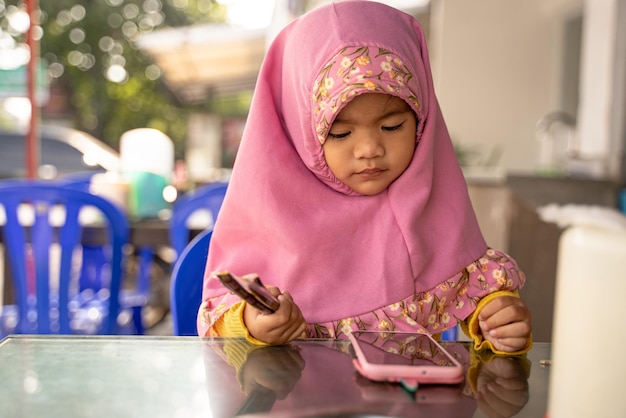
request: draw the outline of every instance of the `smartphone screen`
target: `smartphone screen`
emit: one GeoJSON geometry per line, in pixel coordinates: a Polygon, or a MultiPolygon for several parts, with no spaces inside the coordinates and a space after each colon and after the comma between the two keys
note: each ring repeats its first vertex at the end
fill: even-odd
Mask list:
{"type": "Polygon", "coordinates": [[[442,347],[425,334],[414,333],[396,332],[354,331],[353,336],[358,340],[361,351],[367,363],[377,365],[434,366],[455,368],[459,366],[442,347]]]}

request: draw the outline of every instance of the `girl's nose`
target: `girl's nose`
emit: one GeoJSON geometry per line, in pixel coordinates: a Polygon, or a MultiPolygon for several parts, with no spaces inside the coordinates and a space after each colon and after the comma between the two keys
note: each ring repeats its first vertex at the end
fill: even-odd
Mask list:
{"type": "Polygon", "coordinates": [[[369,133],[360,135],[355,145],[354,151],[354,155],[356,159],[365,158],[371,158],[380,157],[384,155],[384,148],[382,143],[380,139],[376,134],[369,133]]]}

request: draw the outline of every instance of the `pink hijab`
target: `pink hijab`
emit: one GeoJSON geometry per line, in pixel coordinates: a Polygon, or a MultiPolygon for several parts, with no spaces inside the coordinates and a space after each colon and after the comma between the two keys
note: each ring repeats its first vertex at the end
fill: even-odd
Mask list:
{"type": "MultiPolygon", "coordinates": [[[[208,279],[213,271],[227,269],[238,275],[257,272],[263,281],[291,293],[308,323],[322,323],[358,315],[399,301],[417,292],[433,288],[483,255],[486,248],[468,197],[467,188],[435,95],[426,45],[422,29],[413,17],[383,4],[366,1],[342,1],[318,8],[292,22],[276,38],[267,52],[258,80],[249,115],[227,193],[212,237],[203,290],[203,300],[223,296],[218,302],[227,308],[239,300],[214,280],[208,279]],[[319,88],[325,71],[342,50],[356,51],[360,47],[386,53],[407,69],[412,77],[400,79],[393,73],[379,83],[389,93],[406,99],[418,116],[418,144],[411,165],[387,190],[373,196],[359,195],[337,180],[326,165],[321,144],[327,131],[324,127],[353,96],[371,91],[371,86],[363,85],[334,103],[332,111],[320,106],[319,88]]],[[[366,70],[379,71],[381,63],[364,63],[366,70]]],[[[329,99],[338,98],[346,90],[330,89],[329,99]]]]}

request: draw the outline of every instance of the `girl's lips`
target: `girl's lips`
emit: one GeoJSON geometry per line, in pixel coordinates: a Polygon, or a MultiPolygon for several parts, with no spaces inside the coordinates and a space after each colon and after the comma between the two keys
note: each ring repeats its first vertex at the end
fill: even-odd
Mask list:
{"type": "Polygon", "coordinates": [[[360,176],[368,178],[374,177],[378,177],[377,176],[384,172],[384,170],[379,168],[369,168],[361,171],[356,174],[360,176]]]}

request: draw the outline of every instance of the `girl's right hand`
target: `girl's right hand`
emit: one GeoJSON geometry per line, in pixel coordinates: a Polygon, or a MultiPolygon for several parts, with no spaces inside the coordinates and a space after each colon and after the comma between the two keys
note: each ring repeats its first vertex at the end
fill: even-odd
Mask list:
{"type": "Polygon", "coordinates": [[[244,309],[243,316],[244,322],[251,336],[260,341],[271,345],[285,344],[295,339],[304,335],[306,327],[305,321],[300,310],[289,293],[287,292],[282,293],[277,287],[267,286],[268,290],[280,300],[280,308],[275,312],[271,314],[265,314],[247,303],[244,309]]]}

